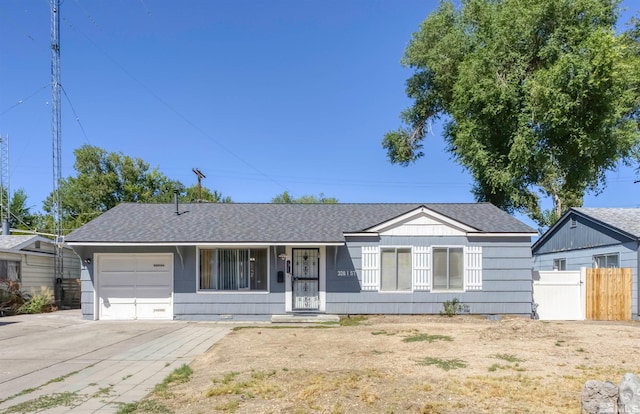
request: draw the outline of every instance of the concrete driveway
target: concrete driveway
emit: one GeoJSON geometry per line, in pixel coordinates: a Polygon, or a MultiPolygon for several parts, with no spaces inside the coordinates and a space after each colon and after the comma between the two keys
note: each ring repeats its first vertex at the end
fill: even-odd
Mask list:
{"type": "Polygon", "coordinates": [[[38,315],[23,315],[0,318],[0,413],[19,404],[35,400],[42,401],[50,396],[58,396],[61,402],[44,404],[46,408],[35,410],[36,405],[27,406],[25,412],[72,413],[115,412],[121,404],[139,401],[176,368],[189,363],[197,356],[202,354],[229,332],[230,326],[210,322],[162,321],[82,321],[79,309],[38,315]]]}

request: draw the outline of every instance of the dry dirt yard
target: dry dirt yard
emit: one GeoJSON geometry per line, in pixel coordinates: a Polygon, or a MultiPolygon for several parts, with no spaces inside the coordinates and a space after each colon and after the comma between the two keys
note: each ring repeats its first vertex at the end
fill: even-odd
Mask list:
{"type": "Polygon", "coordinates": [[[545,322],[507,316],[496,322],[473,316],[375,316],[363,320],[353,317],[341,326],[263,326],[238,328],[191,364],[193,373],[187,383],[172,383],[167,390],[154,393],[141,403],[137,412],[211,413],[217,412],[264,413],[580,413],[580,390],[587,379],[609,380],[618,385],[625,372],[640,374],[640,322],[545,322]]]}

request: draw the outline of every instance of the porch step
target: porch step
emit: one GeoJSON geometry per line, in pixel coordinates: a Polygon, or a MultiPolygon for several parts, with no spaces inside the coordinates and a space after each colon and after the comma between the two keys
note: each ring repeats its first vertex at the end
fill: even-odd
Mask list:
{"type": "Polygon", "coordinates": [[[336,322],[341,321],[338,315],[325,314],[293,313],[291,314],[286,314],[272,315],[271,320],[272,323],[319,323],[336,322]]]}

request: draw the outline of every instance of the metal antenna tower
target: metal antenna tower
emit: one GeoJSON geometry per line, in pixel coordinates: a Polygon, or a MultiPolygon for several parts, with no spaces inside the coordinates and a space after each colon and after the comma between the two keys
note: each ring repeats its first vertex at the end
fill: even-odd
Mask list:
{"type": "Polygon", "coordinates": [[[53,196],[52,215],[54,232],[56,239],[55,263],[54,267],[56,287],[55,291],[57,303],[61,300],[58,286],[61,282],[63,275],[63,251],[62,249],[64,240],[63,236],[62,221],[61,195],[59,186],[62,178],[62,173],[61,162],[62,158],[61,147],[61,120],[60,49],[60,0],[50,0],[51,22],[51,46],[52,104],[52,121],[51,125],[52,131],[53,165],[53,196]]]}
{"type": "Polygon", "coordinates": [[[0,136],[0,216],[0,220],[2,224],[2,235],[10,235],[9,224],[11,216],[10,209],[10,199],[11,195],[10,190],[9,161],[9,138],[0,136]]]}

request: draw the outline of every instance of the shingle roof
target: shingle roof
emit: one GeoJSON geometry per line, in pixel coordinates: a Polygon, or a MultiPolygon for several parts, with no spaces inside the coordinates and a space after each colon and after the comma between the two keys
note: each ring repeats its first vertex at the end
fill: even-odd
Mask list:
{"type": "Polygon", "coordinates": [[[22,245],[31,241],[32,240],[39,240],[41,237],[34,235],[0,235],[0,250],[6,250],[19,249],[22,245]]]}
{"type": "Polygon", "coordinates": [[[123,203],[69,234],[65,239],[69,242],[150,243],[173,242],[179,243],[200,242],[232,243],[247,242],[344,242],[343,233],[362,231],[412,211],[423,206],[433,211],[474,228],[479,232],[502,233],[534,233],[533,229],[489,203],[443,204],[273,204],[214,203],[181,204],[179,208],[181,214],[176,216],[174,204],[145,204],[123,203]]]}
{"type": "Polygon", "coordinates": [[[606,225],[608,225],[637,238],[640,238],[640,209],[636,208],[574,208],[572,209],[581,214],[592,218],[606,225]]]}

